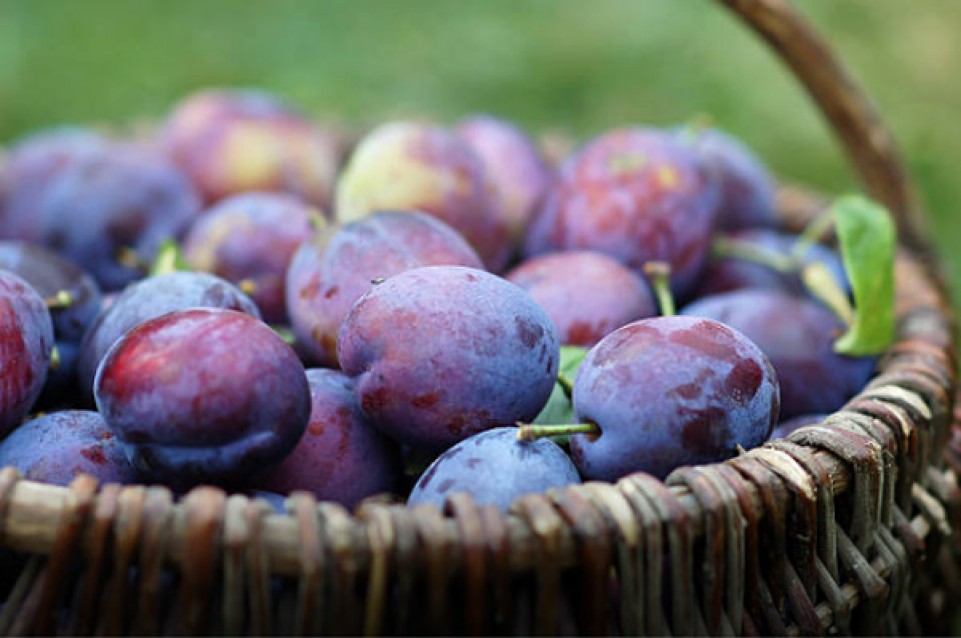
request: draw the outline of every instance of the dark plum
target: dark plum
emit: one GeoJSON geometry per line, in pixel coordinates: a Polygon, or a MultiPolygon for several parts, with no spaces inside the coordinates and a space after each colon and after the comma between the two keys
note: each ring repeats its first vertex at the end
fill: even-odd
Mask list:
{"type": "Polygon", "coordinates": [[[12,466],[18,469],[26,479],[57,485],[67,485],[81,473],[90,475],[104,483],[131,483],[137,481],[138,477],[122,446],[97,412],[78,410],[65,410],[42,416],[26,422],[0,442],[0,467],[12,466]]]}
{"type": "Polygon", "coordinates": [[[492,182],[488,178],[482,162],[465,142],[440,127],[408,122],[391,122],[377,127],[363,138],[356,147],[337,185],[335,214],[338,221],[353,221],[380,210],[417,210],[439,218],[461,233],[475,249],[490,270],[499,271],[505,267],[512,251],[509,239],[508,222],[492,182]]]}
{"type": "Polygon", "coordinates": [[[95,381],[95,396],[98,409],[113,432],[126,446],[136,468],[149,476],[178,486],[204,481],[230,481],[245,478],[280,462],[294,447],[304,432],[310,415],[310,393],[304,370],[294,351],[266,324],[247,314],[225,309],[196,308],[171,312],[133,327],[111,348],[98,369],[95,381]]]}
{"type": "Polygon", "coordinates": [[[351,306],[373,286],[372,281],[386,278],[412,268],[431,265],[460,265],[482,269],[481,259],[460,234],[436,218],[417,212],[379,211],[354,222],[333,226],[319,233],[314,240],[302,244],[293,257],[287,275],[287,309],[297,342],[308,358],[324,366],[336,367],[338,363],[336,349],[338,331],[351,306]]]}
{"type": "Polygon", "coordinates": [[[613,332],[590,350],[580,367],[574,384],[573,405],[577,422],[596,424],[601,434],[574,434],[570,439],[572,458],[584,478],[613,481],[632,472],[644,472],[662,478],[679,466],[717,462],[735,455],[737,446],[749,449],[766,441],[778,418],[778,381],[774,368],[760,349],[741,333],[716,321],[694,317],[674,316],[639,320],[613,332]]]}
{"type": "Polygon", "coordinates": [[[698,283],[696,296],[700,297],[742,289],[767,289],[778,290],[805,297],[808,293],[801,277],[800,268],[818,261],[827,268],[841,288],[846,290],[850,288],[843,263],[839,255],[829,247],[818,243],[811,243],[800,257],[797,267],[784,271],[746,255],[738,256],[737,251],[746,252],[742,245],[749,251],[757,250],[783,260],[790,260],[800,236],[769,229],[749,229],[720,235],[718,241],[731,247],[729,251],[736,254],[716,258],[711,261],[698,283]]]}
{"type": "Polygon", "coordinates": [[[403,475],[399,447],[368,422],[357,401],[352,380],[339,371],[327,369],[311,369],[306,372],[310,388],[312,409],[306,431],[293,451],[279,465],[253,481],[258,489],[284,494],[299,490],[311,492],[318,500],[335,501],[351,509],[366,497],[376,494],[396,491],[403,475]]]}
{"type": "Polygon", "coordinates": [[[149,277],[127,287],[97,318],[85,334],[81,346],[78,374],[83,391],[88,393],[92,391],[94,377],[98,366],[110,347],[129,330],[138,324],[172,311],[198,307],[224,308],[243,312],[260,319],[259,310],[251,299],[232,284],[221,278],[211,274],[195,272],[174,272],[149,277]]]}
{"type": "Polygon", "coordinates": [[[371,420],[393,438],[414,447],[440,450],[483,430],[534,418],[546,403],[556,379],[559,361],[559,346],[555,328],[546,313],[521,288],[485,271],[459,266],[430,266],[404,271],[375,286],[355,304],[344,321],[338,337],[338,357],[345,373],[355,378],[362,409],[371,420]]]}
{"type": "Polygon", "coordinates": [[[100,150],[110,143],[105,137],[91,130],[80,128],[66,127],[43,131],[23,138],[12,147],[3,164],[3,176],[0,182],[0,238],[21,240],[35,243],[41,240],[40,205],[47,188],[56,175],[78,158],[100,150]]]}
{"type": "Polygon", "coordinates": [[[57,340],[79,342],[88,327],[96,317],[100,310],[102,298],[99,287],[92,277],[71,261],[44,247],[21,241],[0,241],[0,269],[12,271],[30,284],[48,302],[57,340]]]}
{"type": "Polygon", "coordinates": [[[717,215],[718,187],[710,172],[692,149],[667,132],[644,128],[625,128],[606,133],[593,140],[566,161],[529,228],[525,243],[527,257],[560,250],[596,250],[612,256],[639,273],[644,264],[651,261],[665,261],[671,266],[672,288],[676,295],[684,296],[691,291],[708,258],[717,215]]]}
{"type": "Polygon", "coordinates": [[[209,89],[187,96],[175,106],[161,132],[161,142],[175,162],[189,175],[208,204],[238,193],[253,191],[286,192],[326,211],[329,207],[342,152],[340,140],[330,131],[312,122],[296,108],[276,95],[257,90],[209,89]]]}
{"type": "Polygon", "coordinates": [[[40,203],[40,243],[66,256],[92,275],[104,290],[116,290],[146,273],[144,265],[152,260],[163,240],[180,236],[200,211],[200,202],[194,189],[187,178],[161,155],[131,146],[114,145],[83,155],[58,172],[47,187],[40,203]]]}
{"type": "Polygon", "coordinates": [[[504,277],[527,291],[548,314],[556,327],[562,344],[591,347],[613,330],[638,319],[655,315],[658,311],[655,301],[647,284],[641,277],[612,258],[594,251],[569,251],[542,255],[523,262],[504,277]]]}
{"type": "Polygon", "coordinates": [[[0,438],[17,427],[36,401],[46,380],[52,348],[54,344],[53,324],[43,299],[26,281],[11,272],[0,270],[0,438]]]}
{"type": "Polygon", "coordinates": [[[408,499],[408,507],[430,502],[442,509],[448,496],[460,492],[467,493],[479,504],[491,504],[506,512],[514,500],[526,494],[544,492],[550,489],[581,482],[577,470],[565,452],[555,443],[547,439],[532,441],[518,441],[517,427],[499,427],[471,436],[445,451],[428,468],[416,483],[408,499]]]}
{"type": "Polygon", "coordinates": [[[516,243],[521,242],[530,219],[553,178],[553,170],[530,137],[515,125],[505,120],[488,115],[477,115],[461,121],[455,126],[455,134],[466,142],[479,157],[501,201],[501,206],[508,220],[511,239],[516,243]]]}
{"type": "Polygon", "coordinates": [[[312,218],[321,216],[317,210],[289,195],[269,193],[246,193],[226,198],[211,208],[191,226],[183,242],[183,257],[191,267],[216,274],[233,283],[245,282],[253,286],[250,295],[257,304],[266,322],[286,323],[285,281],[287,269],[293,254],[299,245],[314,234],[314,224],[312,218]]]}
{"type": "Polygon", "coordinates": [[[686,127],[680,130],[679,137],[694,147],[717,177],[720,185],[720,202],[718,216],[719,228],[726,230],[735,230],[757,227],[774,227],[777,223],[775,199],[776,184],[773,178],[760,158],[740,140],[726,132],[713,128],[686,127]]]}
{"type": "Polygon", "coordinates": [[[682,314],[710,318],[731,326],[755,342],[771,361],[777,372],[781,388],[781,419],[785,420],[801,414],[834,412],[867,383],[874,370],[875,357],[848,357],[834,351],[833,343],[846,327],[833,313],[815,301],[771,290],[741,290],[705,297],[683,308],[682,314]]]}

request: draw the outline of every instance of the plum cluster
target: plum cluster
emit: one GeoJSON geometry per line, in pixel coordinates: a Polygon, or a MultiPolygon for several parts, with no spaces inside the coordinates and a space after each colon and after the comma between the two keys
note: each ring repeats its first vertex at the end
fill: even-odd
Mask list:
{"type": "Polygon", "coordinates": [[[203,482],[267,497],[303,490],[350,507],[377,493],[438,505],[459,490],[505,510],[522,494],[592,479],[612,481],[636,471],[665,477],[678,466],[717,462],[747,449],[839,408],[873,374],[874,357],[840,355],[832,345],[846,322],[809,292],[805,267],[822,266],[843,297],[852,297],[846,264],[831,246],[777,230],[773,179],[744,144],[715,128],[630,126],[604,132],[558,161],[516,124],[486,114],[450,125],[394,120],[352,136],[317,122],[280,97],[253,90],[207,90],[184,98],[152,132],[133,139],[80,127],[40,132],[13,142],[0,162],[0,464],[16,466],[27,478],[64,485],[81,471],[105,481],[163,483],[180,492],[203,482]]]}

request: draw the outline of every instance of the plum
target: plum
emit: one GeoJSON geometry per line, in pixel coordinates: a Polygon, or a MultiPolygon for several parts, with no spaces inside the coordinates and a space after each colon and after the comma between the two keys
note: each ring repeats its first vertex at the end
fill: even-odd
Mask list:
{"type": "Polygon", "coordinates": [[[183,258],[192,268],[216,274],[233,283],[248,282],[252,287],[251,296],[257,304],[265,321],[286,324],[285,279],[288,266],[295,249],[314,234],[313,220],[319,213],[298,199],[289,195],[270,193],[245,193],[225,198],[210,209],[191,226],[183,242],[183,258]]]}
{"type": "Polygon", "coordinates": [[[450,448],[438,457],[419,478],[406,502],[410,507],[423,503],[432,503],[441,509],[449,495],[459,492],[468,493],[479,504],[491,504],[506,512],[515,499],[526,494],[544,492],[550,489],[581,482],[577,470],[567,454],[555,443],[547,439],[532,441],[518,441],[517,427],[499,427],[473,435],[450,448]]]}
{"type": "Polygon", "coordinates": [[[48,301],[57,341],[79,342],[86,330],[100,311],[102,295],[99,287],[92,277],[73,262],[46,248],[22,241],[0,241],[0,269],[9,270],[27,281],[42,298],[48,301]]]}
{"type": "Polygon", "coordinates": [[[834,352],[833,343],[844,330],[844,324],[829,310],[814,300],[790,295],[780,291],[747,289],[705,297],[682,308],[681,314],[714,319],[731,326],[751,339],[769,358],[777,372],[781,388],[781,418],[785,420],[802,414],[834,412],[867,383],[875,367],[875,357],[853,357],[834,352]]]}
{"type": "Polygon", "coordinates": [[[125,446],[136,468],[152,478],[184,486],[202,481],[225,482],[242,479],[276,464],[290,453],[304,432],[310,415],[310,391],[303,367],[293,350],[268,326],[250,315],[221,308],[197,308],[171,312],[137,325],[112,346],[96,372],[95,402],[106,423],[125,446]]]}
{"type": "Polygon", "coordinates": [[[748,257],[736,254],[738,250],[745,252],[740,246],[747,246],[749,250],[759,250],[781,259],[790,259],[800,236],[771,229],[754,228],[746,230],[730,232],[719,236],[720,241],[732,247],[729,251],[735,254],[717,257],[710,262],[698,283],[696,296],[700,297],[747,288],[780,290],[794,295],[807,296],[808,292],[801,277],[800,270],[803,266],[816,262],[825,265],[840,287],[847,291],[850,287],[844,265],[839,255],[829,247],[818,243],[812,243],[805,249],[796,268],[784,271],[748,257]]]}
{"type": "Polygon", "coordinates": [[[695,317],[675,316],[643,319],[616,330],[591,349],[579,368],[572,395],[576,421],[593,424],[600,433],[572,435],[570,441],[572,457],[583,478],[613,481],[632,472],[645,472],[662,478],[679,466],[721,461],[734,455],[738,445],[748,450],[766,441],[778,418],[779,388],[776,371],[764,353],[744,335],[716,321],[695,317]]]}
{"type": "Polygon", "coordinates": [[[463,120],[455,126],[455,134],[466,142],[480,158],[501,200],[501,206],[509,221],[510,237],[515,244],[521,242],[530,219],[553,178],[553,170],[530,137],[512,123],[489,115],[476,115],[463,120]]]}
{"type": "Polygon", "coordinates": [[[200,200],[186,176],[162,156],[133,146],[113,145],[82,155],[58,172],[47,187],[40,203],[40,243],[66,256],[92,275],[104,290],[116,290],[144,275],[146,264],[152,260],[163,240],[180,236],[200,211],[200,200]]]}
{"type": "Polygon", "coordinates": [[[81,410],[64,410],[39,417],[25,423],[0,442],[0,467],[12,466],[18,469],[26,479],[57,485],[66,486],[81,473],[90,475],[105,483],[132,483],[138,480],[137,474],[127,457],[122,446],[97,412],[81,410]]]}
{"type": "Polygon", "coordinates": [[[759,227],[773,228],[778,222],[775,205],[776,189],[775,181],[764,164],[754,152],[733,135],[715,128],[684,127],[679,134],[680,138],[694,147],[718,178],[720,185],[720,200],[718,216],[719,228],[726,230],[736,230],[759,227]]]}
{"type": "Polygon", "coordinates": [[[556,331],[548,316],[525,291],[496,275],[463,266],[429,266],[408,270],[385,280],[360,298],[345,318],[338,337],[338,358],[345,373],[355,378],[361,408],[372,422],[397,441],[419,448],[439,450],[486,429],[534,418],[548,400],[558,372],[559,346],[556,331]]]}
{"type": "Polygon", "coordinates": [[[285,494],[300,490],[312,492],[319,500],[335,501],[351,509],[368,496],[397,489],[403,475],[399,447],[368,422],[358,404],[352,381],[340,371],[325,369],[309,369],[306,373],[310,388],[312,409],[306,431],[293,451],[277,466],[256,479],[255,484],[259,490],[285,494]]]}
{"type": "Polygon", "coordinates": [[[556,327],[562,344],[591,347],[613,330],[638,319],[656,315],[658,308],[647,284],[642,278],[613,258],[594,251],[567,251],[547,254],[527,260],[509,272],[505,277],[527,291],[548,314],[556,327]]]}
{"type": "Polygon", "coordinates": [[[100,362],[110,347],[129,330],[138,324],[171,311],[197,307],[212,307],[236,310],[260,319],[259,310],[251,299],[232,284],[212,274],[193,272],[174,272],[146,278],[130,286],[100,314],[85,334],[82,340],[78,372],[82,390],[87,393],[92,392],[94,376],[100,362]]]}
{"type": "Polygon", "coordinates": [[[28,283],[12,272],[0,270],[0,438],[17,427],[38,398],[47,376],[52,347],[54,343],[53,324],[43,299],[28,283]]]}
{"type": "Polygon", "coordinates": [[[333,133],[312,122],[301,112],[277,96],[258,90],[209,89],[187,96],[174,107],[161,132],[161,143],[175,163],[185,171],[196,185],[206,203],[210,204],[228,196],[249,191],[267,191],[288,193],[324,210],[328,210],[341,156],[340,142],[333,133]]]}
{"type": "Polygon", "coordinates": [[[826,414],[803,414],[781,421],[774,429],[771,434],[770,439],[779,439],[787,436],[802,427],[822,423],[828,415],[826,414]]]}
{"type": "Polygon", "coordinates": [[[465,142],[440,127],[410,122],[390,122],[375,128],[359,142],[337,184],[335,213],[337,219],[344,222],[356,220],[378,210],[417,210],[439,218],[461,233],[476,250],[488,268],[496,272],[505,267],[511,254],[507,217],[500,206],[498,197],[481,161],[465,142]]]}
{"type": "Polygon", "coordinates": [[[325,366],[336,367],[338,363],[336,349],[338,331],[351,306],[372,287],[372,281],[386,278],[408,269],[431,265],[462,265],[479,269],[483,267],[479,257],[462,236],[438,219],[416,212],[380,211],[356,221],[331,227],[319,233],[314,240],[302,244],[293,257],[287,275],[287,309],[297,342],[307,358],[325,366]]]}
{"type": "Polygon", "coordinates": [[[672,274],[671,285],[675,294],[683,297],[691,291],[708,258],[716,222],[718,202],[718,185],[712,174],[692,149],[667,132],[654,129],[637,127],[613,130],[597,137],[565,161],[541,208],[532,221],[525,239],[525,255],[529,257],[560,250],[596,250],[612,256],[639,273],[646,262],[658,260],[669,263],[672,274]]]}

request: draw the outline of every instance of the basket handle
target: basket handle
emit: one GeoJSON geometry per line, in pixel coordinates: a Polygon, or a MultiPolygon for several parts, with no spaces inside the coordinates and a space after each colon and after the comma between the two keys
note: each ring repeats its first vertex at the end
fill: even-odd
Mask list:
{"type": "Polygon", "coordinates": [[[926,246],[921,204],[919,198],[890,132],[863,91],[810,22],[787,0],[717,0],[737,15],[771,46],[809,93],[839,139],[869,195],[888,207],[897,222],[902,240],[911,247],[926,246]]]}

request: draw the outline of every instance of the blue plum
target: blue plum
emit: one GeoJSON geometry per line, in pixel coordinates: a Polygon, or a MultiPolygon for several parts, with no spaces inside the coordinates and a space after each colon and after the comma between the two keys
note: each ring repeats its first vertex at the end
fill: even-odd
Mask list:
{"type": "Polygon", "coordinates": [[[310,414],[310,391],[302,365],[293,350],[266,324],[247,314],[225,309],[197,308],[171,312],[133,327],[112,347],[98,369],[95,381],[96,406],[113,432],[125,445],[136,468],[149,476],[178,486],[201,482],[226,482],[238,480],[278,463],[292,451],[305,430],[310,414]]]}
{"type": "Polygon", "coordinates": [[[780,422],[773,430],[770,437],[772,440],[777,439],[784,438],[798,429],[805,426],[818,424],[824,421],[828,414],[805,414],[796,416],[780,422]]]}
{"type": "Polygon", "coordinates": [[[679,137],[692,145],[719,179],[721,191],[718,219],[719,227],[725,230],[735,230],[758,227],[773,227],[777,224],[776,203],[776,184],[765,165],[756,154],[741,141],[732,135],[715,128],[698,129],[690,127],[681,129],[679,137]]]}
{"type": "Polygon", "coordinates": [[[834,352],[833,343],[844,330],[844,325],[833,313],[816,301],[771,290],[740,290],[703,298],[683,308],[682,315],[707,317],[731,326],[755,342],[771,361],[777,372],[781,387],[781,418],[785,420],[801,414],[834,412],[867,383],[875,367],[875,357],[851,357],[834,352]]]}
{"type": "Polygon", "coordinates": [[[440,220],[422,213],[413,212],[379,211],[354,222],[333,226],[318,234],[314,240],[302,244],[293,257],[287,273],[287,306],[292,327],[298,343],[307,357],[321,365],[336,367],[338,363],[336,349],[338,331],[351,306],[373,286],[372,281],[386,278],[412,268],[430,265],[460,265],[483,269],[480,258],[462,236],[440,220]]]}
{"type": "Polygon", "coordinates": [[[167,274],[149,277],[127,287],[97,318],[87,331],[82,341],[78,369],[79,381],[84,392],[92,392],[94,376],[101,361],[111,346],[130,329],[142,322],[172,311],[196,307],[224,308],[239,311],[260,319],[259,310],[251,299],[232,284],[214,275],[196,272],[174,272],[167,274]]]}
{"type": "Polygon", "coordinates": [[[399,447],[368,422],[358,404],[352,381],[341,372],[329,369],[309,369],[306,373],[310,388],[312,409],[306,431],[294,449],[280,464],[253,480],[258,489],[286,495],[294,491],[309,491],[321,500],[337,502],[349,508],[355,507],[362,499],[375,494],[398,490],[403,474],[399,447]]]}
{"type": "Polygon", "coordinates": [[[520,129],[508,121],[489,115],[475,115],[459,122],[454,129],[456,135],[465,141],[479,157],[501,201],[501,206],[508,220],[511,240],[516,244],[522,240],[528,224],[540,201],[553,179],[553,170],[532,140],[520,129]]]}
{"type": "Polygon", "coordinates": [[[765,355],[746,336],[716,321],[694,317],[675,316],[644,319],[619,328],[591,349],[579,368],[572,395],[576,421],[596,424],[600,434],[574,434],[570,439],[572,458],[584,478],[613,481],[632,472],[645,472],[662,478],[679,466],[717,462],[735,455],[737,446],[749,449],[766,441],[778,418],[779,395],[777,374],[765,355]]]}
{"type": "Polygon", "coordinates": [[[3,177],[0,181],[0,238],[21,240],[35,243],[41,240],[40,207],[47,188],[57,175],[79,158],[101,150],[109,144],[107,138],[92,130],[74,127],[66,127],[42,131],[28,136],[18,141],[10,150],[4,164],[3,177]]]}
{"type": "Polygon", "coordinates": [[[505,268],[512,252],[507,221],[494,186],[490,181],[481,160],[464,141],[441,127],[409,122],[390,122],[375,128],[358,143],[337,185],[335,214],[338,221],[354,221],[379,210],[417,210],[439,218],[462,234],[482,258],[487,268],[495,272],[505,268]]]}
{"type": "Polygon", "coordinates": [[[671,267],[671,285],[676,295],[685,296],[690,292],[707,261],[716,224],[719,191],[717,182],[692,148],[681,143],[675,135],[649,128],[625,128],[608,132],[596,138],[565,161],[539,212],[534,217],[525,240],[525,252],[528,257],[560,250],[596,250],[614,257],[638,273],[649,261],[666,261],[671,267]]]}
{"type": "Polygon", "coordinates": [[[527,291],[548,314],[556,327],[562,344],[591,347],[613,330],[638,319],[655,315],[659,312],[647,283],[641,277],[612,258],[594,251],[566,251],[538,256],[523,262],[504,276],[527,291]]]}
{"type": "Polygon", "coordinates": [[[517,427],[499,427],[471,436],[445,451],[429,466],[416,483],[408,499],[408,507],[429,502],[442,509],[448,496],[460,492],[468,493],[479,504],[491,504],[506,512],[514,500],[526,494],[544,492],[550,489],[581,482],[577,470],[567,454],[555,443],[547,439],[532,441],[518,441],[517,427]]]}
{"type": "Polygon", "coordinates": [[[247,282],[252,285],[251,296],[257,304],[266,322],[286,323],[285,280],[288,267],[294,252],[300,244],[310,238],[314,232],[312,217],[321,215],[318,211],[292,196],[272,193],[246,193],[226,198],[208,210],[190,228],[183,242],[183,252],[186,262],[195,269],[213,273],[234,283],[247,282]]]}
{"type": "Polygon", "coordinates": [[[0,438],[16,428],[38,398],[47,376],[51,352],[54,343],[53,324],[43,299],[26,281],[11,272],[0,270],[0,438]]]}
{"type": "Polygon", "coordinates": [[[139,477],[128,459],[122,446],[97,412],[80,410],[64,410],[39,417],[25,423],[0,442],[0,467],[12,466],[17,468],[26,479],[58,485],[67,485],[81,473],[90,475],[102,482],[129,483],[137,481],[139,477]]]}
{"type": "Polygon", "coordinates": [[[40,226],[40,243],[66,256],[92,275],[104,290],[116,290],[145,274],[145,265],[153,259],[162,241],[180,236],[200,211],[200,199],[186,176],[159,154],[132,146],[111,145],[77,158],[52,178],[39,204],[40,226]]]}
{"type": "Polygon", "coordinates": [[[338,337],[338,358],[345,373],[355,378],[363,412],[392,438],[415,447],[440,450],[483,430],[534,418],[546,403],[556,379],[559,361],[559,346],[556,331],[548,316],[527,293],[508,281],[484,271],[460,266],[430,266],[404,271],[375,286],[354,305],[344,321],[338,337]]]}

